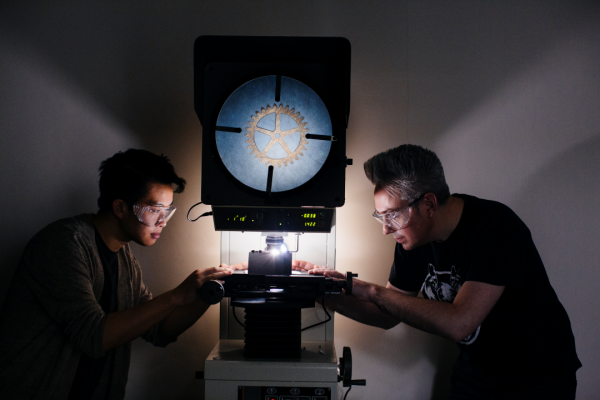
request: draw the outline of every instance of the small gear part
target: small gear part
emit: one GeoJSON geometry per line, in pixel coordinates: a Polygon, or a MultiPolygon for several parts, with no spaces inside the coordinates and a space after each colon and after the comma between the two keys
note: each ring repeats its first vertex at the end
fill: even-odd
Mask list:
{"type": "Polygon", "coordinates": [[[287,167],[288,162],[292,164],[294,159],[299,161],[299,156],[303,155],[302,150],[307,150],[305,146],[308,142],[306,139],[306,134],[309,130],[303,121],[304,117],[301,117],[299,112],[295,113],[295,108],[289,109],[289,105],[284,108],[281,103],[278,107],[275,103],[272,107],[268,105],[266,109],[262,108],[261,111],[256,113],[256,116],[252,116],[252,121],[249,121],[250,126],[245,129],[249,132],[244,135],[249,138],[245,142],[249,144],[248,149],[252,150],[251,154],[255,154],[255,159],[260,158],[261,164],[264,160],[267,166],[272,165],[276,165],[281,168],[282,163],[287,167]],[[268,115],[275,113],[275,130],[271,131],[257,126],[261,119],[268,115]],[[280,128],[280,121],[281,113],[290,117],[298,124],[295,128],[282,131],[280,128]],[[264,134],[270,136],[270,141],[261,152],[256,145],[255,136],[255,132],[259,132],[264,134]],[[296,149],[291,151],[284,140],[284,138],[296,132],[300,132],[300,140],[296,149]],[[268,157],[267,153],[275,144],[279,144],[287,154],[287,156],[279,159],[268,157]]]}

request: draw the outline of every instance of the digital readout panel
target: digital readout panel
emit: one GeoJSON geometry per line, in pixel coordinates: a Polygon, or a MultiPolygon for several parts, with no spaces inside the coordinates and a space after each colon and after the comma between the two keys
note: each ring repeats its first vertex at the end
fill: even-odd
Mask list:
{"type": "Polygon", "coordinates": [[[225,231],[298,232],[324,232],[329,233],[331,230],[334,212],[334,208],[274,208],[246,207],[212,206],[215,231],[225,231]]]}

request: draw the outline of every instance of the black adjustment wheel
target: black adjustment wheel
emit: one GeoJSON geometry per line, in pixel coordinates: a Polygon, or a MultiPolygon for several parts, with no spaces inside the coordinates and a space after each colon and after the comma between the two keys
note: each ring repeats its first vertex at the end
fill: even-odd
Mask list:
{"type": "Polygon", "coordinates": [[[366,380],[362,379],[352,380],[352,358],[351,349],[348,347],[343,347],[343,356],[344,357],[340,358],[339,367],[340,376],[338,376],[338,382],[343,381],[343,387],[349,387],[354,385],[361,386],[366,386],[366,380]]]}
{"type": "Polygon", "coordinates": [[[351,385],[352,375],[352,356],[350,347],[344,347],[343,350],[344,367],[343,376],[343,387],[347,387],[351,385]]]}
{"type": "Polygon", "coordinates": [[[202,286],[199,290],[200,294],[200,298],[207,304],[212,305],[219,303],[223,299],[224,295],[224,289],[221,283],[217,281],[213,280],[205,283],[202,286]]]}
{"type": "Polygon", "coordinates": [[[339,362],[339,366],[340,376],[338,377],[338,381],[342,381],[344,387],[351,386],[352,366],[352,360],[351,349],[348,347],[343,347],[343,357],[340,358],[339,362]]]}

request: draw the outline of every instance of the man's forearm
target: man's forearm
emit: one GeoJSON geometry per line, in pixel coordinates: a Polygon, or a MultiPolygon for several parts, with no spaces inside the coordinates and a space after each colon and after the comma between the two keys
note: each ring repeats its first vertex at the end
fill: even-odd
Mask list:
{"type": "Polygon", "coordinates": [[[178,306],[173,297],[172,292],[167,292],[163,294],[143,303],[125,310],[111,313],[106,315],[103,337],[103,347],[105,351],[110,350],[135,339],[143,334],[153,326],[157,324],[178,308],[178,306]]]}
{"type": "Polygon", "coordinates": [[[386,329],[392,328],[400,322],[398,319],[388,313],[381,310],[378,306],[371,302],[366,302],[344,294],[328,297],[325,302],[326,306],[345,316],[361,323],[386,329]]]}
{"type": "Polygon", "coordinates": [[[161,328],[164,334],[168,337],[176,337],[178,336],[192,326],[206,311],[210,306],[205,303],[201,300],[197,300],[197,301],[186,306],[180,307],[171,312],[161,323],[161,328]]]}
{"type": "Polygon", "coordinates": [[[401,321],[415,328],[434,334],[440,335],[454,340],[453,335],[454,315],[455,307],[450,303],[414,297],[406,295],[397,291],[379,286],[375,286],[370,292],[370,300],[381,308],[401,321]]]}
{"type": "Polygon", "coordinates": [[[481,325],[504,291],[504,286],[493,285],[474,281],[467,281],[462,286],[452,303],[412,297],[395,290],[375,285],[370,286],[361,293],[367,300],[371,301],[387,312],[396,317],[401,321],[418,329],[445,337],[455,342],[459,342],[472,333],[481,325]]]}
{"type": "Polygon", "coordinates": [[[122,311],[111,313],[106,316],[103,337],[103,347],[106,351],[133,340],[146,332],[153,326],[161,322],[161,328],[164,334],[171,338],[177,336],[201,317],[208,307],[198,299],[198,289],[207,281],[221,279],[231,274],[232,269],[224,267],[215,267],[194,271],[176,288],[139,305],[122,311]]]}

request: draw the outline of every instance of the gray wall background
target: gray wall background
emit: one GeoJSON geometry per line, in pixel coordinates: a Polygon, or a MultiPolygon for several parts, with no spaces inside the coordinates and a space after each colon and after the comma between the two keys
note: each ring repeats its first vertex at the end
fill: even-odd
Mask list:
{"type": "MultiPolygon", "coordinates": [[[[184,214],[200,197],[201,127],[193,109],[193,41],[205,34],[244,35],[344,36],[352,43],[352,100],[347,153],[356,162],[347,171],[346,205],[338,211],[337,269],[355,271],[364,279],[385,285],[393,256],[393,239],[381,235],[379,224],[372,221],[372,187],[362,174],[362,163],[373,154],[403,143],[421,144],[439,153],[451,190],[502,201],[512,207],[530,227],[553,285],[570,316],[583,368],[578,373],[578,399],[597,398],[600,388],[599,258],[597,234],[600,223],[600,12],[593,1],[273,1],[85,1],[1,1],[0,7],[0,185],[4,202],[0,246],[0,302],[4,297],[24,245],[33,234],[54,219],[96,210],[98,164],[117,151],[136,146],[168,155],[189,183],[187,190],[175,198],[179,210],[158,243],[150,248],[133,247],[144,269],[144,279],[156,295],[173,288],[193,270],[219,264],[219,237],[208,218],[191,225],[184,214]]],[[[452,343],[402,325],[385,332],[340,317],[336,318],[336,345],[352,347],[355,378],[366,378],[369,386],[352,390],[349,398],[443,399],[448,388],[449,370],[456,352],[452,343]]],[[[218,310],[214,306],[197,324],[166,349],[157,349],[139,340],[135,342],[127,399],[203,399],[203,383],[193,377],[218,339],[218,310]]]]}

